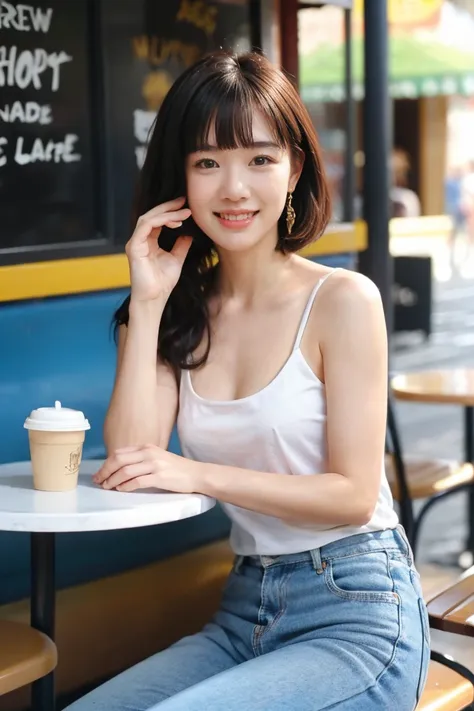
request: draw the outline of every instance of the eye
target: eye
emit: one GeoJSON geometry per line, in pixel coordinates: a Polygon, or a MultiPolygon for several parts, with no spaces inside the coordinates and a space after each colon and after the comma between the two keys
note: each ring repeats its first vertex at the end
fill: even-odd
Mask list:
{"type": "Polygon", "coordinates": [[[211,169],[217,167],[217,162],[211,159],[202,159],[198,161],[197,161],[195,165],[195,167],[206,169],[211,169]]]}
{"type": "Polygon", "coordinates": [[[256,165],[257,166],[264,166],[274,162],[270,157],[261,155],[263,156],[258,156],[253,159],[252,163],[256,165]]]}

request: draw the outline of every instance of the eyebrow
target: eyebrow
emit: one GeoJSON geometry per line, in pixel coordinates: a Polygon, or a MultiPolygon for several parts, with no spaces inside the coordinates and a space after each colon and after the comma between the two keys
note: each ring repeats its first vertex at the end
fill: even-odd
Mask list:
{"type": "MultiPolygon", "coordinates": [[[[257,141],[245,148],[250,149],[274,149],[281,150],[282,147],[278,144],[274,142],[268,141],[257,141]]],[[[220,150],[218,146],[209,144],[207,143],[197,147],[195,152],[208,152],[213,151],[220,150]]]]}

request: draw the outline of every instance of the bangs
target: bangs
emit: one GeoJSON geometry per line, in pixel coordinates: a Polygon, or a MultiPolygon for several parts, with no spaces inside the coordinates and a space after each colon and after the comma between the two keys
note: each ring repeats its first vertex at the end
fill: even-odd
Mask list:
{"type": "Polygon", "coordinates": [[[210,135],[213,137],[212,146],[217,145],[217,149],[226,150],[240,148],[250,148],[254,146],[253,120],[257,111],[265,119],[269,129],[272,141],[282,148],[290,148],[295,142],[295,137],[291,137],[288,127],[288,118],[284,117],[268,96],[264,96],[240,72],[235,72],[223,82],[221,76],[203,84],[194,96],[182,125],[182,143],[184,147],[185,155],[208,148],[211,144],[210,135]]]}

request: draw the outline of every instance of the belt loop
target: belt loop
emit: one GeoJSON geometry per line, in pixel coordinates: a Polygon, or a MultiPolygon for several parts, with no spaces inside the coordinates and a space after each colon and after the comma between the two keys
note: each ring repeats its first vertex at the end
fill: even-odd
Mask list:
{"type": "Polygon", "coordinates": [[[322,574],[326,566],[326,562],[323,562],[321,558],[321,548],[311,549],[310,552],[314,568],[318,574],[322,574]]]}
{"type": "Polygon", "coordinates": [[[402,540],[405,545],[405,552],[408,559],[409,564],[412,565],[413,563],[413,552],[404,528],[402,524],[399,523],[397,526],[397,530],[402,540]]]}
{"type": "Polygon", "coordinates": [[[235,555],[233,570],[237,575],[239,572],[242,564],[244,560],[244,556],[242,555],[235,555]]]}

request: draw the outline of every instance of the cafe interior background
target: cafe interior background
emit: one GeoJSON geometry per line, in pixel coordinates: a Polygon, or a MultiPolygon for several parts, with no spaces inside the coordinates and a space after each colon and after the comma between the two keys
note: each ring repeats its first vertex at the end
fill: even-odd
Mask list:
{"type": "MultiPolygon", "coordinates": [[[[111,313],[127,292],[128,272],[123,246],[130,233],[130,214],[133,190],[153,118],[171,84],[183,70],[205,52],[219,47],[248,50],[257,38],[272,61],[286,63],[281,38],[291,0],[45,0],[22,5],[30,10],[11,14],[21,3],[0,1],[0,383],[0,463],[27,459],[27,438],[22,426],[26,412],[57,399],[86,413],[92,424],[83,455],[88,458],[104,456],[101,427],[113,383],[115,350],[110,331],[111,313]]],[[[171,626],[170,608],[180,589],[198,614],[180,619],[182,627],[198,625],[215,602],[198,570],[203,560],[213,560],[209,580],[228,562],[220,542],[228,531],[228,522],[218,508],[195,520],[149,530],[62,536],[58,546],[58,641],[63,653],[57,677],[61,693],[80,687],[134,662],[142,654],[154,629],[164,643],[180,631],[171,626]],[[156,598],[129,614],[130,590],[138,591],[167,565],[175,583],[161,586],[156,598]],[[193,594],[170,559],[185,554],[188,572],[197,583],[193,594]],[[113,580],[114,603],[103,597],[113,580]],[[151,627],[150,604],[159,609],[151,627]]],[[[390,81],[393,145],[399,149],[403,187],[417,197],[418,213],[392,219],[390,245],[393,255],[422,254],[432,258],[435,280],[452,279],[448,256],[452,222],[446,211],[446,182],[454,169],[467,170],[474,153],[474,0],[389,0],[390,38],[390,81]]],[[[321,8],[310,2],[299,3],[297,58],[300,91],[319,132],[334,197],[333,221],[327,234],[307,257],[357,269],[358,253],[368,245],[361,201],[364,161],[362,126],[363,90],[363,26],[361,1],[355,0],[352,16],[355,192],[349,205],[344,187],[344,170],[348,141],[344,46],[346,0],[335,0],[321,8]]],[[[28,544],[26,535],[0,533],[0,614],[27,620],[28,544]]],[[[25,694],[0,700],[0,710],[24,708],[25,694]]],[[[468,279],[473,273],[468,263],[461,265],[468,279]]]]}

